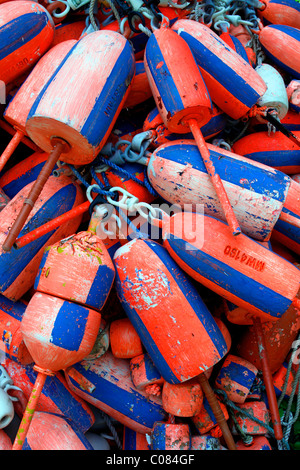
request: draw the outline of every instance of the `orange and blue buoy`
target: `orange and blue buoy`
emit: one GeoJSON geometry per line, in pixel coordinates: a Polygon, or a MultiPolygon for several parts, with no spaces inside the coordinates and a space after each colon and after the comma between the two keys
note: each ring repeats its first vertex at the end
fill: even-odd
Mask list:
{"type": "Polygon", "coordinates": [[[179,450],[181,451],[190,450],[191,446],[191,434],[190,429],[188,424],[182,423],[169,423],[159,422],[155,424],[151,433],[151,450],[158,450],[162,451],[166,450],[171,451],[179,450]]]}
{"type": "Polygon", "coordinates": [[[299,29],[300,21],[300,6],[298,0],[262,0],[263,7],[257,9],[258,16],[262,21],[263,25],[275,24],[291,26],[299,29]]]}

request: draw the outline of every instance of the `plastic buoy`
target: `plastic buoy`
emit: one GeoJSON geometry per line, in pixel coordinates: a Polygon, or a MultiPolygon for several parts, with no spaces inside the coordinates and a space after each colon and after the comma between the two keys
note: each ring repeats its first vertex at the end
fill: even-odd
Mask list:
{"type": "Polygon", "coordinates": [[[249,110],[256,104],[258,100],[267,91],[267,86],[263,80],[248,62],[247,62],[221,39],[213,30],[202,24],[193,20],[181,19],[174,23],[172,29],[178,33],[188,44],[192,51],[196,61],[199,67],[213,102],[229,116],[235,119],[239,119],[248,113],[249,110]]]}
{"type": "Polygon", "coordinates": [[[14,407],[12,401],[7,393],[0,387],[0,429],[4,428],[10,424],[14,417],[14,407]]]}
{"type": "Polygon", "coordinates": [[[166,413],[162,406],[161,398],[156,396],[150,396],[143,391],[135,388],[131,379],[129,361],[130,360],[115,358],[109,350],[103,356],[92,361],[83,360],[66,369],[64,373],[68,384],[71,389],[82,398],[104,412],[124,425],[140,433],[145,434],[151,431],[156,421],[163,421],[166,417],[166,413]]]}
{"type": "Polygon", "coordinates": [[[39,94],[43,89],[47,81],[58,68],[61,62],[70,51],[72,47],[76,44],[75,40],[71,40],[62,43],[55,47],[52,47],[39,61],[35,66],[27,78],[9,103],[4,112],[3,116],[8,123],[15,129],[15,133],[13,137],[6,148],[0,156],[0,171],[2,170],[9,159],[16,149],[23,137],[27,135],[26,126],[26,122],[30,110],[39,94]]]}
{"type": "Polygon", "coordinates": [[[118,296],[124,307],[125,311],[139,335],[143,344],[158,370],[166,381],[175,384],[197,377],[205,394],[209,399],[223,429],[222,430],[230,448],[235,449],[234,443],[227,431],[227,424],[209,384],[204,372],[218,362],[227,353],[227,345],[221,332],[198,293],[176,264],[161,245],[150,240],[135,239],[116,250],[114,257],[114,261],[116,268],[116,287],[118,296]]]}
{"type": "Polygon", "coordinates": [[[259,40],[263,51],[270,60],[281,69],[289,74],[292,78],[300,79],[300,54],[299,50],[300,38],[300,30],[297,28],[289,26],[277,24],[273,24],[265,27],[259,32],[259,40]],[[282,53],[282,46],[284,43],[284,53],[282,53]]]}
{"type": "MultiPolygon", "coordinates": [[[[207,144],[214,165],[221,178],[234,212],[244,233],[249,236],[258,240],[268,240],[275,225],[281,215],[284,204],[286,200],[290,184],[290,178],[284,174],[258,162],[253,161],[213,145],[207,144]]],[[[147,167],[149,180],[158,194],[170,203],[183,207],[190,204],[190,210],[200,211],[224,221],[226,220],[223,211],[205,168],[201,161],[197,157],[197,147],[193,141],[181,140],[162,145],[153,151],[147,167]]]]}
{"type": "Polygon", "coordinates": [[[47,451],[70,450],[80,451],[89,450],[93,450],[93,448],[89,441],[81,431],[76,426],[71,420],[64,416],[48,412],[36,411],[32,418],[30,426],[23,445],[23,450],[49,450],[47,451]]]}
{"type": "MultiPolygon", "coordinates": [[[[2,294],[14,301],[20,299],[33,285],[43,253],[44,247],[74,233],[78,228],[81,221],[81,216],[74,218],[27,246],[18,250],[14,249],[6,253],[1,245],[0,256],[0,289],[2,294]]],[[[58,178],[51,176],[48,180],[33,209],[20,235],[22,235],[38,227],[46,221],[67,211],[77,206],[83,202],[83,193],[81,187],[71,179],[65,176],[61,176],[58,178]]],[[[1,212],[1,228],[0,239],[2,244],[12,224],[16,219],[16,215],[24,201],[30,189],[34,183],[31,183],[23,188],[7,205],[1,212]]]]}
{"type": "Polygon", "coordinates": [[[0,79],[7,84],[19,77],[31,68],[49,48],[54,38],[55,25],[51,17],[45,8],[37,2],[27,1],[11,1],[0,5],[0,79]]]}
{"type": "Polygon", "coordinates": [[[204,81],[190,48],[186,41],[164,23],[159,30],[155,30],[149,39],[146,46],[144,62],[151,90],[158,109],[168,130],[177,133],[192,133],[196,142],[200,155],[209,175],[229,224],[234,234],[238,235],[241,231],[229,201],[221,179],[217,173],[208,151],[207,146],[200,128],[208,122],[211,116],[212,106],[211,100],[204,81]]]}
{"type": "Polygon", "coordinates": [[[10,250],[44,185],[58,160],[79,165],[90,163],[101,149],[110,133],[129,91],[129,87],[134,73],[135,62],[131,47],[126,39],[121,34],[110,31],[96,31],[81,38],[68,53],[36,99],[29,113],[26,123],[26,131],[33,141],[43,150],[49,153],[49,157],[25,202],[3,245],[5,252],[10,250]],[[77,84],[77,87],[70,87],[70,73],[77,84]],[[88,86],[83,78],[89,76],[88,86]],[[63,99],[58,103],[59,95],[63,99]]]}
{"type": "Polygon", "coordinates": [[[13,445],[13,450],[21,450],[28,431],[33,414],[47,376],[66,368],[87,356],[91,351],[97,336],[101,320],[101,316],[99,312],[74,303],[45,294],[36,292],[31,299],[22,318],[21,331],[26,345],[35,363],[34,367],[38,374],[21,421],[18,432],[13,445]]]}
{"type": "MultiPolygon", "coordinates": [[[[286,115],[289,108],[289,103],[286,89],[284,81],[280,73],[273,67],[269,64],[263,63],[257,66],[255,70],[260,76],[264,81],[267,86],[266,92],[261,96],[256,104],[262,107],[266,107],[276,111],[278,119],[281,121],[286,115]]],[[[258,120],[262,119],[259,115],[258,120]]]]}

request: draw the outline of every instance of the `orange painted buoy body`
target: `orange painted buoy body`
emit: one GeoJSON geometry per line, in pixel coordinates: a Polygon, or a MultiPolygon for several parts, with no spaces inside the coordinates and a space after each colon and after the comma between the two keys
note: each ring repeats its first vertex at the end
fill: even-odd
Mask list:
{"type": "Polygon", "coordinates": [[[69,144],[70,150],[59,157],[62,161],[79,165],[88,164],[94,159],[106,141],[120,112],[129,91],[129,87],[135,71],[135,62],[131,47],[128,42],[121,34],[110,31],[95,31],[81,38],[73,47],[62,62],[59,67],[47,82],[30,110],[26,124],[26,130],[31,139],[42,149],[47,152],[51,152],[53,147],[51,140],[53,136],[63,139],[69,144]],[[70,80],[77,85],[70,87],[70,80]],[[84,80],[89,75],[89,81],[84,80]],[[60,95],[61,101],[57,100],[60,95]]]}
{"type": "Polygon", "coordinates": [[[149,445],[145,434],[139,433],[131,429],[126,426],[124,426],[123,437],[123,450],[151,450],[149,445]]]}
{"type": "Polygon", "coordinates": [[[55,26],[55,37],[52,44],[52,47],[62,42],[67,41],[71,39],[79,40],[86,26],[83,18],[82,20],[74,18],[74,21],[65,21],[55,26]]]}
{"type": "Polygon", "coordinates": [[[267,438],[264,436],[253,436],[253,440],[251,444],[249,445],[245,445],[242,441],[238,441],[236,442],[237,450],[242,451],[242,450],[251,451],[251,450],[255,451],[262,450],[264,451],[273,450],[271,445],[267,438]]]}
{"type": "Polygon", "coordinates": [[[195,378],[180,384],[171,384],[165,381],[162,388],[162,403],[165,410],[172,415],[182,417],[189,417],[197,415],[200,411],[203,404],[203,393],[200,385],[195,378]]]}
{"type": "MultiPolygon", "coordinates": [[[[28,184],[33,182],[37,177],[46,161],[48,157],[48,154],[44,152],[36,152],[31,155],[23,160],[17,163],[11,168],[3,173],[0,178],[0,186],[3,190],[11,199],[18,194],[21,189],[28,184]]],[[[58,168],[56,165],[54,169],[58,168]]]]}
{"type": "MultiPolygon", "coordinates": [[[[264,333],[266,348],[270,370],[273,375],[281,366],[291,348],[293,342],[296,338],[300,327],[300,323],[298,311],[293,306],[289,310],[280,317],[276,322],[265,322],[262,326],[264,333]]],[[[253,327],[249,326],[239,338],[236,344],[237,354],[247,360],[260,369],[261,367],[255,332],[253,327]]]]}
{"type": "Polygon", "coordinates": [[[155,31],[150,37],[146,44],[144,63],[150,86],[157,107],[163,119],[164,124],[171,132],[182,133],[186,133],[190,131],[188,120],[192,118],[196,119],[199,125],[203,125],[207,123],[211,117],[212,105],[209,94],[200,72],[190,49],[186,42],[171,29],[165,27],[155,31]]]}
{"type": "Polygon", "coordinates": [[[54,38],[54,23],[46,9],[39,3],[27,1],[11,1],[0,5],[0,80],[8,84],[28,71],[40,58],[49,48],[54,38]]]}
{"type": "Polygon", "coordinates": [[[124,108],[132,108],[144,102],[152,97],[152,92],[148,80],[143,60],[138,60],[140,61],[136,61],[136,70],[128,96],[124,104],[124,108]]]}
{"type": "Polygon", "coordinates": [[[11,451],[12,449],[12,442],[10,438],[7,434],[3,429],[0,429],[0,450],[2,451],[7,450],[11,451]]]}
{"type": "Polygon", "coordinates": [[[23,445],[22,450],[75,450],[79,451],[88,450],[93,450],[92,446],[84,435],[71,420],[64,416],[52,413],[36,411],[32,418],[30,426],[23,445]]]}
{"type": "Polygon", "coordinates": [[[186,450],[190,450],[190,443],[191,437],[189,428],[189,424],[156,423],[151,433],[151,450],[178,450],[182,451],[186,450]]]}
{"type": "MultiPolygon", "coordinates": [[[[262,401],[248,401],[244,403],[239,405],[239,411],[233,410],[236,419],[239,426],[244,433],[252,435],[264,435],[268,434],[268,429],[262,424],[264,424],[268,427],[270,424],[270,414],[267,408],[265,403],[262,401]],[[263,423],[261,424],[251,419],[250,417],[243,415],[243,410],[254,417],[263,423]]],[[[234,424],[232,422],[232,431],[233,435],[238,434],[234,424]]]]}
{"type": "Polygon", "coordinates": [[[95,342],[100,325],[101,319],[100,313],[96,311],[72,302],[69,302],[40,292],[36,292],[28,303],[27,307],[22,319],[21,331],[26,345],[36,365],[44,369],[52,371],[57,371],[65,368],[84,358],[90,353],[95,342]]]}
{"type": "Polygon", "coordinates": [[[226,448],[221,445],[220,440],[216,437],[211,436],[210,434],[205,434],[207,435],[193,436],[191,438],[191,450],[226,450],[226,448]]]}
{"type": "Polygon", "coordinates": [[[162,406],[161,398],[156,396],[150,396],[143,391],[135,388],[131,379],[130,373],[129,360],[116,358],[108,350],[102,357],[92,361],[83,360],[68,368],[65,372],[66,379],[69,386],[73,391],[86,401],[104,412],[124,425],[137,432],[144,434],[151,432],[156,421],[163,421],[166,417],[166,413],[162,406]]]}
{"type": "Polygon", "coordinates": [[[252,363],[232,354],[228,354],[225,359],[220,370],[219,371],[214,383],[214,386],[218,389],[225,391],[228,399],[236,403],[244,403],[248,395],[255,380],[258,370],[252,363]]]}
{"type": "Polygon", "coordinates": [[[143,353],[143,349],[142,344],[140,338],[132,324],[128,318],[122,318],[124,319],[114,320],[110,325],[110,342],[111,350],[113,355],[118,358],[129,359],[139,355],[143,353]]]}
{"type": "Polygon", "coordinates": [[[3,115],[6,121],[17,129],[26,134],[26,122],[30,110],[39,94],[49,79],[57,70],[61,62],[70,51],[72,47],[76,44],[76,40],[69,40],[51,48],[38,62],[7,106],[3,115]]]}
{"type": "MultiPolygon", "coordinates": [[[[198,432],[202,435],[212,431],[216,434],[220,431],[219,425],[218,425],[209,403],[208,404],[207,400],[204,396],[203,405],[199,413],[191,418],[198,432]]],[[[217,398],[220,406],[226,420],[230,419],[226,406],[217,398]]],[[[213,437],[218,437],[217,434],[213,437]]]]}
{"type": "Polygon", "coordinates": [[[164,382],[162,377],[158,370],[155,366],[148,353],[144,353],[134,357],[130,361],[130,368],[131,378],[133,383],[136,388],[140,390],[144,390],[149,393],[154,390],[157,392],[156,394],[160,395],[161,391],[161,386],[164,382]]]}
{"type": "MultiPolygon", "coordinates": [[[[61,372],[57,372],[54,376],[47,376],[46,380],[37,405],[35,410],[63,415],[69,419],[84,433],[88,431],[95,422],[95,418],[91,409],[87,403],[73,392],[69,388],[64,376],[61,372]]],[[[3,364],[9,375],[13,381],[14,385],[22,389],[26,402],[28,401],[38,373],[33,369],[33,365],[22,365],[12,360],[6,359],[3,364]]]]}
{"type": "MultiPolygon", "coordinates": [[[[300,169],[300,150],[299,146],[286,136],[280,132],[276,132],[269,135],[267,131],[262,131],[260,132],[256,132],[243,137],[234,143],[232,147],[233,152],[274,168],[290,175],[299,173],[300,169]]],[[[299,139],[300,131],[294,131],[294,133],[299,139]]]]}
{"type": "Polygon", "coordinates": [[[14,302],[1,295],[0,298],[0,351],[5,354],[6,357],[22,364],[29,364],[33,362],[32,358],[29,353],[26,347],[20,330],[22,319],[26,309],[26,304],[22,301],[18,301],[14,302]]]}
{"type": "Polygon", "coordinates": [[[162,246],[150,240],[135,239],[119,248],[115,253],[114,260],[116,271],[116,288],[118,296],[127,315],[131,321],[149,355],[164,379],[169,382],[176,384],[195,377],[204,372],[218,362],[227,353],[227,345],[223,335],[198,293],[188,279],[162,246]]]}
{"type": "MultiPolygon", "coordinates": [[[[274,388],[276,395],[278,398],[282,395],[283,389],[286,386],[285,390],[284,399],[289,399],[292,393],[293,388],[293,384],[295,376],[294,371],[291,369],[289,376],[287,378],[287,371],[288,365],[286,361],[284,361],[281,366],[276,372],[273,376],[273,380],[274,388]],[[285,385],[285,382],[287,382],[287,385],[285,385]]],[[[298,392],[299,387],[295,388],[298,392]]]]}
{"type": "Polygon", "coordinates": [[[294,27],[278,24],[271,24],[262,29],[259,34],[259,40],[263,51],[269,59],[271,59],[273,63],[293,78],[298,79],[300,78],[300,50],[299,46],[300,42],[300,30],[294,27]],[[284,53],[281,51],[284,44],[284,53]]]}
{"type": "Polygon", "coordinates": [[[111,290],[114,281],[115,273],[115,269],[112,261],[101,239],[94,234],[88,231],[82,231],[59,241],[53,245],[46,247],[40,264],[38,273],[35,281],[34,288],[38,291],[50,294],[71,301],[79,303],[98,310],[102,309],[111,290]]]}
{"type": "Polygon", "coordinates": [[[174,23],[172,29],[178,33],[188,44],[191,49],[205,82],[212,101],[229,116],[235,119],[239,119],[244,116],[265,92],[267,88],[264,82],[250,64],[224,42],[213,30],[202,24],[193,20],[181,19],[174,23]]]}
{"type": "MultiPolygon", "coordinates": [[[[14,301],[19,299],[33,286],[43,254],[44,247],[72,234],[77,230],[81,222],[82,216],[80,215],[26,246],[17,250],[12,250],[9,252],[0,251],[0,289],[2,294],[14,301]]],[[[56,177],[51,176],[45,185],[20,234],[20,236],[35,229],[47,221],[75,207],[84,202],[84,196],[81,187],[71,179],[65,176],[56,177]]],[[[1,212],[1,223],[0,240],[2,244],[6,237],[7,233],[16,217],[20,208],[27,196],[30,189],[34,182],[25,186],[7,205],[1,212]]]]}
{"type": "Polygon", "coordinates": [[[265,26],[272,24],[280,24],[289,26],[299,28],[300,22],[300,6],[298,2],[294,0],[263,0],[264,6],[262,9],[257,9],[257,13],[259,17],[262,21],[265,26]]]}
{"type": "Polygon", "coordinates": [[[228,225],[209,216],[195,213],[174,214],[163,230],[164,245],[178,265],[190,276],[234,304],[248,311],[250,315],[257,315],[264,321],[276,321],[290,308],[298,293],[299,287],[300,271],[291,263],[285,260],[246,235],[242,234],[237,237],[233,238],[228,225]],[[192,233],[185,234],[186,227],[195,227],[192,233]]]}

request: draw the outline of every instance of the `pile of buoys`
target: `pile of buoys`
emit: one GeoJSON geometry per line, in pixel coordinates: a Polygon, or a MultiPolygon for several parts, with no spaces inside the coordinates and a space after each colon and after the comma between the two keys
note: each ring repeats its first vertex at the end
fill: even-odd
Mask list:
{"type": "Polygon", "coordinates": [[[175,451],[187,453],[202,450],[299,450],[300,325],[300,1],[267,0],[240,2],[235,0],[149,1],[117,0],[104,1],[0,0],[0,445],[0,450],[100,450],[108,452],[175,451]]]}

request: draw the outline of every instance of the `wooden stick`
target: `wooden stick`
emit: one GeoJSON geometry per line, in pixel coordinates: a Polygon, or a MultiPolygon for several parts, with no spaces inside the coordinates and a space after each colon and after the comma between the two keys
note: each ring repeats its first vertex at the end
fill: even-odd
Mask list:
{"type": "Polygon", "coordinates": [[[189,126],[198,147],[207,171],[211,179],[213,185],[218,196],[224,212],[227,221],[230,228],[232,232],[235,236],[241,233],[241,229],[235,215],[220,177],[215,171],[215,169],[210,157],[210,153],[205,140],[199,128],[197,121],[194,119],[189,119],[189,126]]]}
{"type": "Polygon", "coordinates": [[[300,228],[300,219],[291,215],[287,213],[282,211],[279,217],[279,221],[280,220],[289,224],[296,227],[300,228]]]}
{"type": "Polygon", "coordinates": [[[261,320],[257,317],[253,317],[253,324],[256,337],[257,341],[258,350],[262,368],[264,382],[266,390],[270,412],[273,425],[274,433],[276,439],[280,441],[283,437],[283,434],[277,402],[277,400],[274,388],[272,376],[269,365],[268,358],[262,326],[261,320]]]}
{"type": "Polygon", "coordinates": [[[7,252],[10,251],[15,242],[15,241],[23,227],[34,205],[42,190],[53,170],[53,169],[65,147],[65,143],[61,141],[57,141],[55,145],[40,173],[32,187],[29,194],[27,199],[25,199],[24,203],[8,235],[2,247],[3,251],[7,252]]]}
{"type": "Polygon", "coordinates": [[[5,165],[16,149],[21,141],[24,135],[23,132],[22,132],[18,130],[10,141],[9,143],[0,157],[0,170],[1,172],[5,165]]]}
{"type": "Polygon", "coordinates": [[[213,391],[205,374],[201,373],[197,378],[200,384],[208,402],[212,410],[218,424],[222,432],[225,441],[229,450],[236,450],[236,445],[231,433],[224,415],[222,410],[216,397],[213,391]]]}

